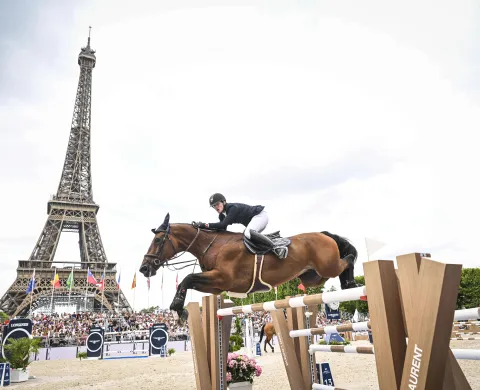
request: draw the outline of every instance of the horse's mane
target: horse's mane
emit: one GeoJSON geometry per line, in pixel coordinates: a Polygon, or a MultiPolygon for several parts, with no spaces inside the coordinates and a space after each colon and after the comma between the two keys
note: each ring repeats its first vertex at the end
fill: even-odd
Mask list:
{"type": "MultiPolygon", "coordinates": [[[[224,236],[232,235],[235,236],[239,236],[243,235],[243,233],[237,232],[233,232],[226,230],[203,229],[199,229],[203,232],[210,234],[216,234],[224,236]]],[[[195,229],[197,229],[190,223],[172,223],[170,224],[171,226],[178,225],[186,225],[195,229]]]]}

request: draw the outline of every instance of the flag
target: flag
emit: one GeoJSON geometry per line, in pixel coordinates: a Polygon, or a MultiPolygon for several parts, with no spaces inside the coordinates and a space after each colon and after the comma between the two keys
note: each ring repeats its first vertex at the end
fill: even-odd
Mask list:
{"type": "Polygon", "coordinates": [[[66,282],[67,287],[71,290],[71,288],[72,288],[74,284],[73,273],[73,268],[66,282]]]}
{"type": "Polygon", "coordinates": [[[366,246],[367,250],[367,254],[368,258],[369,259],[371,255],[372,255],[382,248],[386,245],[385,243],[374,239],[366,238],[365,239],[366,246]]]}
{"type": "Polygon", "coordinates": [[[150,290],[150,276],[149,278],[148,276],[147,281],[148,290],[150,290]]]}
{"type": "Polygon", "coordinates": [[[134,289],[136,286],[136,273],[135,271],[134,278],[132,284],[131,289],[134,289]]]}
{"type": "Polygon", "coordinates": [[[105,283],[105,270],[102,275],[100,283],[96,284],[97,288],[98,286],[101,291],[104,291],[105,283]]]}
{"type": "Polygon", "coordinates": [[[298,290],[299,289],[303,291],[306,292],[306,289],[302,283],[301,282],[298,286],[298,290]]]}
{"type": "Polygon", "coordinates": [[[57,275],[56,271],[55,269],[55,274],[54,278],[51,282],[52,286],[55,288],[60,288],[61,286],[58,274],[57,275]]]}
{"type": "Polygon", "coordinates": [[[87,278],[87,283],[88,283],[92,284],[97,285],[97,282],[98,283],[93,275],[89,269],[88,267],[87,278]]]}
{"type": "Polygon", "coordinates": [[[28,294],[33,291],[33,290],[36,286],[35,273],[35,268],[32,275],[32,277],[29,282],[28,285],[26,292],[28,294]]]}
{"type": "Polygon", "coordinates": [[[177,271],[176,282],[176,290],[178,290],[178,273],[177,271]]]}
{"type": "Polygon", "coordinates": [[[121,273],[120,271],[118,278],[117,285],[117,289],[120,290],[120,281],[121,273]]]}

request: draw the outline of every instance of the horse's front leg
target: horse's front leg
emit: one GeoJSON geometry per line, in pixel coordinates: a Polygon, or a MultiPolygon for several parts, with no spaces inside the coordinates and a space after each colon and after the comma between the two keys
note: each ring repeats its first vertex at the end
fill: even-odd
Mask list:
{"type": "Polygon", "coordinates": [[[225,290],[222,289],[223,281],[223,276],[216,270],[192,274],[185,277],[179,285],[175,296],[170,306],[170,310],[176,311],[180,318],[182,317],[186,297],[188,289],[193,289],[204,293],[219,294],[225,290]]]}

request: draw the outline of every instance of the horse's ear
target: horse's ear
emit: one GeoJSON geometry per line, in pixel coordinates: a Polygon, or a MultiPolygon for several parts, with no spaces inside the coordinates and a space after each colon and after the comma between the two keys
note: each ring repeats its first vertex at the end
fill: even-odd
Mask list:
{"type": "Polygon", "coordinates": [[[162,231],[167,231],[167,230],[169,226],[169,220],[170,216],[168,212],[167,215],[166,215],[163,223],[156,229],[155,233],[162,231]]]}
{"type": "Polygon", "coordinates": [[[156,234],[156,229],[154,228],[150,230],[152,231],[152,233],[156,234]]]}

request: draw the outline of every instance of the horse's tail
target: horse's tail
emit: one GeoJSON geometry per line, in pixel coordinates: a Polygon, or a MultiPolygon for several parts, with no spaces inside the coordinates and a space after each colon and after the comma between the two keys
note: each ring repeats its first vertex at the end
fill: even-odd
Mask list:
{"type": "Polygon", "coordinates": [[[262,328],[261,326],[260,337],[259,342],[260,344],[262,340],[264,335],[264,329],[266,324],[263,324],[262,328]]]}
{"type": "Polygon", "coordinates": [[[345,238],[335,234],[330,233],[326,231],[321,232],[321,233],[333,239],[336,243],[338,247],[341,259],[345,259],[348,263],[354,266],[358,256],[358,253],[355,247],[351,244],[349,240],[345,238]]]}

